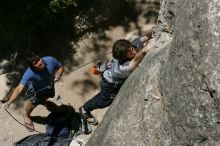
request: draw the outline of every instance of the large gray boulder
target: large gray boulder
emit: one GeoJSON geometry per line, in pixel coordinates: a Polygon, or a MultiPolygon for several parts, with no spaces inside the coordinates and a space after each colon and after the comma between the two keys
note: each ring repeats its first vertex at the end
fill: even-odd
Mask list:
{"type": "Polygon", "coordinates": [[[194,1],[188,0],[182,1],[166,0],[162,0],[161,5],[160,18],[159,16],[155,45],[150,53],[146,56],[138,69],[134,71],[130,77],[126,81],[115,100],[107,112],[105,116],[87,143],[87,146],[220,146],[220,45],[220,1],[216,0],[210,1],[194,1]]]}

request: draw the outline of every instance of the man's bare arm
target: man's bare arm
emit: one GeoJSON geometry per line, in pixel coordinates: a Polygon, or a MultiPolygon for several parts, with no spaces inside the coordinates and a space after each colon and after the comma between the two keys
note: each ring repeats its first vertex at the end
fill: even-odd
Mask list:
{"type": "Polygon", "coordinates": [[[14,89],[15,90],[11,93],[13,94],[8,95],[10,96],[6,98],[10,99],[5,103],[4,102],[3,109],[4,109],[8,108],[11,103],[18,97],[23,90],[24,89],[24,85],[20,84],[14,89]]]}
{"type": "Polygon", "coordinates": [[[57,70],[54,81],[56,81],[60,80],[61,77],[64,71],[64,66],[62,66],[57,70]]]}
{"type": "Polygon", "coordinates": [[[142,60],[146,54],[146,51],[145,53],[142,49],[141,51],[139,51],[131,61],[129,64],[129,70],[131,71],[135,70],[138,66],[139,64],[142,60]]]}

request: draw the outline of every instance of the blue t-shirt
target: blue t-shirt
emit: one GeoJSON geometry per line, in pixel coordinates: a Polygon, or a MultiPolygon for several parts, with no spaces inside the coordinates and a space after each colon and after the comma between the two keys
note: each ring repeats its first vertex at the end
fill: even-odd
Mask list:
{"type": "Polygon", "coordinates": [[[40,71],[35,71],[37,70],[31,69],[29,66],[25,72],[20,82],[20,84],[33,88],[34,88],[35,91],[42,89],[48,86],[53,85],[54,81],[55,73],[62,65],[61,63],[54,58],[50,56],[45,56],[47,57],[43,57],[42,59],[45,65],[44,69],[40,71]]]}

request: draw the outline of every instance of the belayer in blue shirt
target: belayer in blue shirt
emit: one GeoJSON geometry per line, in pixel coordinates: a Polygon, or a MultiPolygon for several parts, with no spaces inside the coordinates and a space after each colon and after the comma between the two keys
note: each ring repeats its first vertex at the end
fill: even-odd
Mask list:
{"type": "Polygon", "coordinates": [[[33,110],[37,105],[41,104],[45,106],[49,106],[48,98],[52,98],[55,94],[54,83],[59,80],[62,75],[64,71],[64,68],[62,64],[53,57],[49,56],[43,57],[42,58],[38,56],[33,53],[26,57],[26,60],[29,66],[26,70],[19,84],[15,89],[8,99],[10,99],[5,103],[4,104],[4,108],[8,108],[11,103],[17,98],[24,89],[26,86],[27,88],[26,99],[24,103],[24,123],[28,131],[34,131],[34,126],[31,118],[30,115],[33,110]]]}

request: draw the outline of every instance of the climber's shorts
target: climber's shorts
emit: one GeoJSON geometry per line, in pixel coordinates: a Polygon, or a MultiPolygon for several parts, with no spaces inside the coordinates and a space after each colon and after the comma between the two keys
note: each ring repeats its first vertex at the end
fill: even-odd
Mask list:
{"type": "Polygon", "coordinates": [[[49,98],[53,98],[55,95],[55,90],[53,86],[52,88],[43,90],[44,91],[38,92],[36,93],[30,90],[28,90],[25,96],[25,99],[30,101],[34,106],[35,104],[35,106],[40,104],[44,105],[45,101],[49,98]]]}

